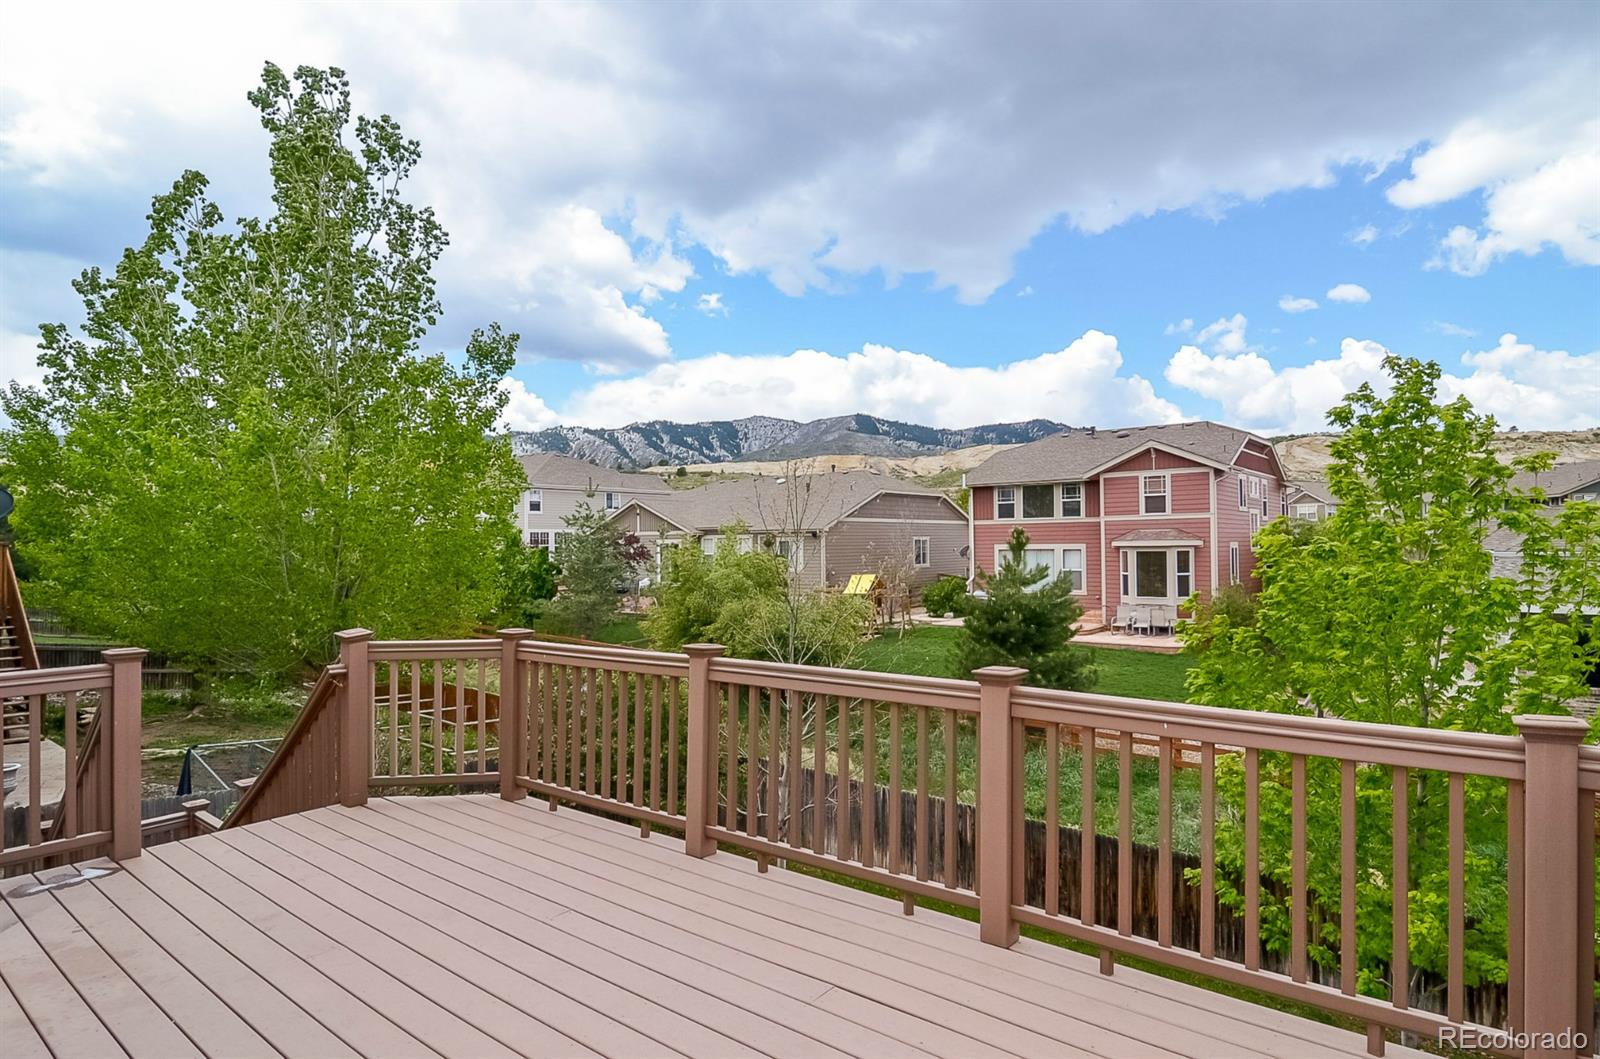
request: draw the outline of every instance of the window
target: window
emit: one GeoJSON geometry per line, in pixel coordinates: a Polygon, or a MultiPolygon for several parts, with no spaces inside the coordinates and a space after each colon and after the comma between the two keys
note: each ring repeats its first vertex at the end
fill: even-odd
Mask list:
{"type": "Polygon", "coordinates": [[[1024,519],[1039,519],[1052,517],[1055,497],[1055,487],[1051,485],[1027,485],[1022,487],[1022,513],[1024,519]]]}
{"type": "Polygon", "coordinates": [[[926,567],[930,565],[930,537],[913,537],[912,542],[912,555],[913,565],[917,567],[926,567]]]}
{"type": "Polygon", "coordinates": [[[1247,490],[1247,481],[1245,475],[1241,474],[1237,478],[1238,494],[1238,508],[1245,511],[1248,507],[1247,490]]]}
{"type": "Polygon", "coordinates": [[[1187,549],[1180,549],[1175,554],[1175,576],[1176,596],[1181,599],[1187,599],[1193,592],[1193,575],[1192,571],[1193,555],[1192,551],[1187,549]]]}
{"type": "Polygon", "coordinates": [[[1260,517],[1264,521],[1270,518],[1269,512],[1270,494],[1270,490],[1263,486],[1260,502],[1260,517]]]}
{"type": "Polygon", "coordinates": [[[1120,593],[1123,598],[1131,596],[1130,552],[1126,549],[1120,549],[1120,572],[1121,578],[1120,593]]]}
{"type": "Polygon", "coordinates": [[[1062,548],[1061,557],[1060,576],[1070,579],[1072,591],[1076,593],[1082,593],[1085,589],[1085,553],[1083,548],[1077,547],[1062,548]]]}
{"type": "Polygon", "coordinates": [[[1255,498],[1262,496],[1262,483],[1260,479],[1255,477],[1250,477],[1250,497],[1255,498]]]}
{"type": "Polygon", "coordinates": [[[1168,480],[1166,475],[1141,475],[1141,514],[1162,514],[1168,511],[1168,480]]]}
{"type": "Polygon", "coordinates": [[[528,513],[538,513],[542,512],[542,490],[537,489],[528,491],[528,513]]]}
{"type": "Polygon", "coordinates": [[[1317,521],[1318,515],[1318,505],[1313,504],[1299,504],[1293,505],[1292,512],[1294,518],[1307,521],[1317,521]]]}
{"type": "Polygon", "coordinates": [[[565,531],[557,531],[551,535],[552,542],[551,553],[552,557],[557,556],[564,541],[570,534],[565,531]]]}
{"type": "Polygon", "coordinates": [[[604,509],[608,511],[614,511],[620,509],[622,505],[621,493],[608,491],[604,495],[604,509]]]}
{"type": "Polygon", "coordinates": [[[1145,598],[1168,598],[1168,553],[1163,550],[1137,550],[1135,554],[1134,562],[1135,584],[1135,596],[1145,598]]]}
{"type": "Polygon", "coordinates": [[[1253,539],[1260,530],[1262,522],[1262,513],[1255,511],[1250,511],[1250,532],[1253,539]]]}
{"type": "Polygon", "coordinates": [[[1083,516],[1083,487],[1081,482],[1061,483],[1060,490],[1061,501],[1060,514],[1062,518],[1078,518],[1083,516]]]}
{"type": "Polygon", "coordinates": [[[715,555],[720,539],[719,535],[705,535],[700,538],[700,546],[701,550],[704,555],[715,555]]]}
{"type": "Polygon", "coordinates": [[[1016,516],[1015,487],[998,487],[996,490],[995,519],[1013,520],[1016,516]]]}
{"type": "Polygon", "coordinates": [[[544,549],[548,552],[551,546],[551,533],[547,531],[530,531],[528,535],[528,545],[531,547],[544,549]]]}
{"type": "Polygon", "coordinates": [[[1280,499],[1281,515],[1287,517],[1289,512],[1288,494],[1286,490],[1282,495],[1280,499]]]}
{"type": "Polygon", "coordinates": [[[1240,570],[1238,542],[1229,542],[1229,580],[1231,584],[1238,584],[1240,580],[1240,570]]]}
{"type": "Polygon", "coordinates": [[[787,560],[789,568],[793,570],[803,569],[804,563],[804,556],[803,541],[789,538],[780,538],[775,543],[775,551],[778,556],[787,560]]]}
{"type": "Polygon", "coordinates": [[[1029,587],[1026,591],[1036,591],[1053,579],[1057,571],[1056,563],[1057,559],[1056,548],[1027,548],[1024,552],[1024,568],[1030,570],[1043,569],[1047,572],[1047,576],[1029,587]]]}

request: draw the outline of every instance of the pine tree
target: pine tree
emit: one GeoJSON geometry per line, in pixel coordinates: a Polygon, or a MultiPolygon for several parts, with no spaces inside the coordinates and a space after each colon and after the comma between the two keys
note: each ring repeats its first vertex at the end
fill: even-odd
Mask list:
{"type": "Polygon", "coordinates": [[[1031,686],[1079,691],[1092,686],[1096,675],[1087,652],[1070,644],[1081,609],[1066,578],[1051,579],[1047,569],[1027,567],[1025,558],[1028,536],[1019,526],[1013,531],[1006,556],[996,573],[978,576],[984,596],[970,598],[963,607],[964,627],[958,639],[958,672],[963,675],[988,665],[1020,666],[1030,671],[1026,681],[1031,686]]]}

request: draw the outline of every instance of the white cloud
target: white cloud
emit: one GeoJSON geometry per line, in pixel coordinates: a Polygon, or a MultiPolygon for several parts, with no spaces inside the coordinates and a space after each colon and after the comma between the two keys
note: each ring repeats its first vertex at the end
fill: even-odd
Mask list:
{"type": "Polygon", "coordinates": [[[1462,364],[1474,370],[1467,376],[1445,375],[1440,385],[1449,395],[1464,394],[1478,410],[1493,414],[1501,424],[1544,429],[1575,429],[1595,426],[1600,420],[1600,351],[1577,356],[1565,351],[1540,350],[1509,333],[1501,336],[1497,346],[1487,351],[1462,353],[1462,364]]]}
{"type": "Polygon", "coordinates": [[[44,374],[37,361],[38,335],[0,329],[0,388],[14,381],[27,385],[38,385],[43,382],[44,374]]]}
{"type": "Polygon", "coordinates": [[[1278,306],[1282,311],[1290,313],[1299,313],[1317,309],[1319,304],[1313,299],[1304,297],[1298,297],[1286,294],[1279,299],[1278,306]]]}
{"type": "Polygon", "coordinates": [[[728,310],[722,300],[722,294],[718,292],[709,292],[700,294],[696,303],[696,309],[703,314],[709,316],[724,316],[728,315],[728,310]]]}
{"type": "Polygon", "coordinates": [[[562,420],[539,396],[529,391],[520,379],[510,377],[501,381],[500,388],[507,396],[507,402],[502,414],[500,428],[525,431],[538,430],[562,424],[562,420]]]}
{"type": "Polygon", "coordinates": [[[1179,334],[1188,334],[1192,333],[1194,326],[1194,322],[1192,318],[1184,318],[1183,320],[1174,323],[1170,323],[1164,328],[1163,333],[1166,336],[1171,336],[1179,334]]]}
{"type": "MultiPolygon", "coordinates": [[[[1537,254],[1547,246],[1557,246],[1571,264],[1600,265],[1600,148],[1561,157],[1520,178],[1505,182],[1489,194],[1483,232],[1463,226],[1454,226],[1441,242],[1439,254],[1432,264],[1445,266],[1462,275],[1479,276],[1497,259],[1512,253],[1537,254]]],[[[1592,137],[1600,139],[1600,121],[1593,126],[1592,137]]]]}
{"type": "Polygon", "coordinates": [[[1371,245],[1379,238],[1379,230],[1373,225],[1369,223],[1356,230],[1348,236],[1348,241],[1354,245],[1363,247],[1371,245]]]}
{"type": "Polygon", "coordinates": [[[1332,288],[1326,293],[1326,297],[1331,301],[1346,303],[1365,303],[1371,301],[1371,295],[1364,287],[1353,283],[1341,283],[1332,288]]]}
{"type": "Polygon", "coordinates": [[[1201,329],[1194,336],[1196,345],[1210,345],[1215,352],[1225,354],[1235,354],[1243,352],[1250,348],[1246,340],[1245,333],[1248,321],[1243,315],[1237,313],[1230,317],[1221,318],[1201,329]]]}
{"type": "Polygon", "coordinates": [[[990,367],[954,366],[922,353],[869,344],[844,356],[804,349],[782,356],[740,357],[720,354],[663,364],[633,378],[604,380],[579,393],[562,409],[561,422],[595,426],[616,426],[643,419],[704,420],[764,412],[806,419],[862,412],[936,426],[957,427],[986,422],[1042,417],[1079,425],[1177,421],[1182,418],[1179,407],[1157,395],[1147,379],[1122,373],[1123,357],[1115,337],[1092,329],[1061,350],[990,367]]]}
{"type": "Polygon", "coordinates": [[[1031,285],[1027,285],[1016,292],[1016,297],[1027,297],[1035,294],[1034,289],[1031,285]]]}
{"type": "Polygon", "coordinates": [[[1435,321],[1431,326],[1432,330],[1442,334],[1454,337],[1462,337],[1466,338],[1475,337],[1477,333],[1474,329],[1469,328],[1446,321],[1435,321]]]}

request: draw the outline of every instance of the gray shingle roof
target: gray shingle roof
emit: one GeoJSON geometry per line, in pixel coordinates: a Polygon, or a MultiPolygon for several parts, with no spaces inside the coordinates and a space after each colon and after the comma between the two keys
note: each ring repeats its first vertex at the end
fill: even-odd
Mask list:
{"type": "Polygon", "coordinates": [[[1304,494],[1323,504],[1337,504],[1338,502],[1327,482],[1318,480],[1295,480],[1287,483],[1287,492],[1290,502],[1294,503],[1297,499],[1296,494],[1304,494]]]}
{"type": "Polygon", "coordinates": [[[939,491],[913,483],[864,471],[801,475],[787,480],[770,477],[721,481],[663,496],[644,497],[639,503],[690,532],[712,532],[741,518],[756,533],[783,530],[823,530],[881,492],[939,496],[939,491]]]}
{"type": "Polygon", "coordinates": [[[1202,542],[1192,534],[1173,529],[1151,528],[1145,528],[1132,531],[1117,537],[1111,542],[1115,544],[1122,544],[1148,542],[1191,541],[1197,544],[1202,542]]]}
{"type": "Polygon", "coordinates": [[[624,490],[633,493],[670,493],[670,487],[653,475],[628,473],[597,465],[556,453],[535,453],[519,457],[530,487],[560,489],[599,489],[624,490]]]}
{"type": "Polygon", "coordinates": [[[1547,470],[1535,473],[1519,472],[1513,479],[1513,485],[1523,489],[1542,488],[1547,498],[1554,499],[1563,497],[1584,486],[1600,481],[1600,460],[1588,460],[1555,465],[1547,470]]]}
{"type": "Polygon", "coordinates": [[[1103,430],[1076,429],[999,452],[967,474],[968,485],[1016,484],[1068,480],[1082,477],[1154,443],[1198,457],[1204,461],[1229,467],[1245,441],[1252,438],[1271,448],[1266,440],[1242,430],[1207,421],[1103,430]]]}

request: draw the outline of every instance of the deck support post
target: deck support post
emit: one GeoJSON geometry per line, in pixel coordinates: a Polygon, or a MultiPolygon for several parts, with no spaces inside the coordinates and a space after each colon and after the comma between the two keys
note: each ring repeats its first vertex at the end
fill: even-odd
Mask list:
{"type": "Polygon", "coordinates": [[[688,644],[683,648],[689,659],[687,690],[688,725],[687,734],[687,760],[685,782],[685,852],[692,857],[703,858],[716,851],[717,844],[705,832],[715,817],[717,744],[718,722],[715,688],[710,677],[710,665],[725,649],[719,644],[688,644]]]}
{"type": "Polygon", "coordinates": [[[1524,743],[1525,765],[1523,885],[1525,946],[1523,997],[1525,1026],[1513,1027],[1530,1035],[1524,1059],[1572,1059],[1577,1051],[1574,1032],[1591,1033],[1591,998],[1579,998],[1579,960],[1590,961],[1589,945],[1579,945],[1579,937],[1590,938],[1593,924],[1578,924],[1579,827],[1592,828],[1592,820],[1578,820],[1578,748],[1588,728],[1580,719],[1565,715],[1525,715],[1514,718],[1524,743]]]}
{"type": "Polygon", "coordinates": [[[518,653],[520,642],[533,636],[533,631],[525,628],[508,628],[497,631],[502,643],[499,684],[499,710],[497,720],[499,786],[501,799],[512,801],[522,800],[526,795],[526,789],[517,781],[524,770],[527,741],[527,719],[531,713],[531,705],[526,699],[527,683],[518,653]]]}
{"type": "Polygon", "coordinates": [[[1018,927],[1011,914],[1014,830],[1017,795],[1015,732],[1011,714],[1011,690],[1024,680],[1027,670],[1015,667],[992,666],[979,669],[972,674],[980,687],[979,716],[979,764],[977,877],[979,884],[980,939],[986,943],[1009,948],[1018,940],[1018,927]]]}
{"type": "MultiPolygon", "coordinates": [[[[141,744],[142,692],[142,668],[147,652],[140,648],[114,648],[102,652],[102,658],[113,667],[108,700],[101,706],[105,713],[103,737],[108,737],[111,849],[111,858],[118,862],[138,857],[142,844],[141,811],[142,805],[141,744]]],[[[70,771],[66,783],[74,782],[70,771]]]]}
{"type": "Polygon", "coordinates": [[[340,694],[338,775],[337,782],[341,805],[348,807],[364,806],[367,802],[372,768],[372,746],[374,716],[372,671],[369,661],[369,646],[374,633],[362,627],[335,633],[342,663],[346,671],[340,694]]]}

